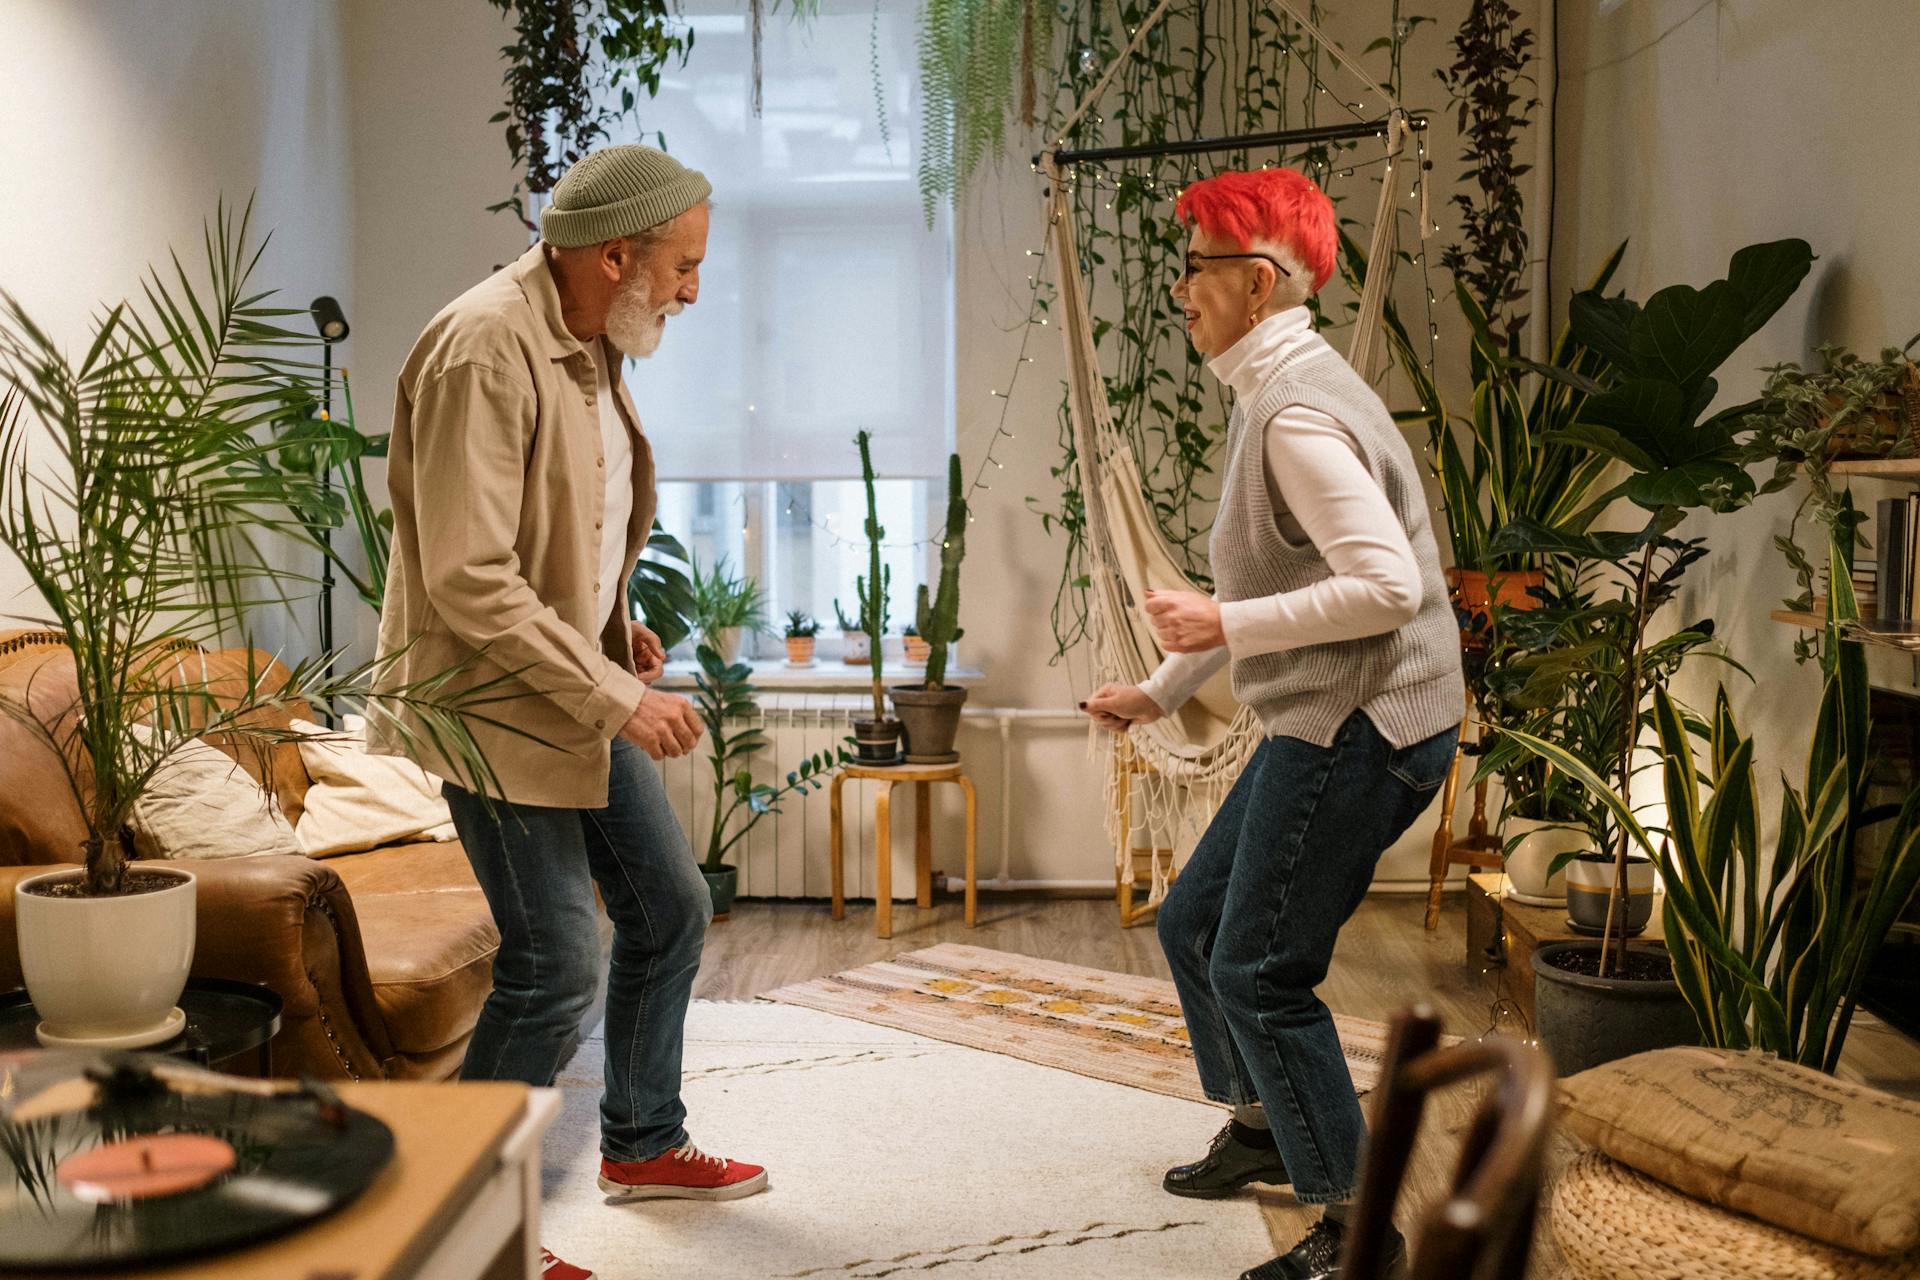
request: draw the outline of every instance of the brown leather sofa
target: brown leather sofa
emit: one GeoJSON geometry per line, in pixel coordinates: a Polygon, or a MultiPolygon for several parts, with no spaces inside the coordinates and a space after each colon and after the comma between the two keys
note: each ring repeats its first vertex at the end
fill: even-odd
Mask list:
{"type": "MultiPolygon", "coordinates": [[[[319,859],[273,855],[182,863],[198,874],[198,927],[193,974],[256,982],[272,987],[285,1001],[282,1028],[273,1044],[275,1074],[357,1079],[442,1078],[456,1072],[490,986],[498,934],[459,843],[414,843],[319,859]]],[[[14,884],[53,865],[77,862],[84,822],[62,771],[42,739],[11,716],[0,715],[0,991],[21,986],[14,922],[14,884]]],[[[30,703],[45,724],[69,710],[76,689],[71,659],[57,632],[0,632],[0,697],[30,703]]],[[[310,781],[295,746],[215,743],[273,789],[289,819],[297,822],[310,781]]],[[[244,688],[245,652],[181,650],[180,660],[194,678],[244,688]]]]}

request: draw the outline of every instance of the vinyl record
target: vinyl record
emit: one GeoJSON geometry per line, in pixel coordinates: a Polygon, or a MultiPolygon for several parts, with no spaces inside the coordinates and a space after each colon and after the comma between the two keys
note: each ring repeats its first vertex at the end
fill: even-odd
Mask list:
{"type": "Polygon", "coordinates": [[[88,1268],[117,1263],[154,1262],[234,1248],[307,1224],[345,1205],[367,1186],[392,1156],[393,1135],[379,1119],[344,1106],[323,1087],[272,1096],[237,1092],[173,1091],[136,1066],[123,1066],[101,1084],[90,1106],[0,1123],[0,1269],[88,1268]]]}

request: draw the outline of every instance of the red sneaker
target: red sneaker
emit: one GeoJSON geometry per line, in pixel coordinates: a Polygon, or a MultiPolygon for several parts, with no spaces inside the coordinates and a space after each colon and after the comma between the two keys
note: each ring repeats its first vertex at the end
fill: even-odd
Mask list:
{"type": "Polygon", "coordinates": [[[670,1198],[712,1201],[739,1199],[760,1192],[769,1185],[764,1167],[703,1154],[690,1142],[647,1161],[623,1162],[603,1158],[597,1185],[605,1192],[623,1199],[670,1198]]]}
{"type": "Polygon", "coordinates": [[[561,1260],[543,1247],[540,1251],[541,1273],[542,1280],[594,1280],[594,1273],[561,1260]]]}

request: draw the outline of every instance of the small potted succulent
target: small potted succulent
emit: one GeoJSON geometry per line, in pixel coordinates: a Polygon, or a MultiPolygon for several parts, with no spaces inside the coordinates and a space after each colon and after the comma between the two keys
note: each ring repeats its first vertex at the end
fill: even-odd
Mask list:
{"type": "Polygon", "coordinates": [[[795,667],[810,667],[814,665],[816,638],[821,624],[803,611],[790,611],[787,616],[784,633],[787,656],[787,665],[795,667]]]}
{"type": "Polygon", "coordinates": [[[853,726],[859,763],[889,765],[899,762],[901,722],[887,714],[883,676],[884,638],[889,602],[890,568],[882,564],[881,550],[885,532],[878,519],[870,434],[863,430],[855,436],[861,457],[867,504],[865,527],[869,552],[869,570],[856,584],[861,607],[861,624],[869,643],[868,662],[871,674],[872,717],[854,719],[853,726]]]}
{"type": "Polygon", "coordinates": [[[867,665],[870,654],[870,641],[858,618],[848,616],[837,597],[834,601],[836,617],[841,633],[843,648],[843,661],[849,665],[867,665]]]}

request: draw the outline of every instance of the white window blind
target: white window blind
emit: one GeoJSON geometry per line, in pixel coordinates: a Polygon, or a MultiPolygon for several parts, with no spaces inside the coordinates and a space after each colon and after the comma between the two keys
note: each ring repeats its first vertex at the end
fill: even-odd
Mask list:
{"type": "Polygon", "coordinates": [[[793,23],[784,11],[768,16],[764,29],[763,114],[752,115],[748,20],[733,4],[689,0],[683,13],[696,32],[692,56],[641,110],[645,141],[661,134],[670,153],[710,176],[715,204],[700,300],[670,323],[658,354],[626,371],[665,481],[821,481],[859,475],[854,433],[872,431],[877,471],[895,479],[942,476],[952,433],[950,236],[944,211],[930,232],[923,219],[915,178],[918,127],[912,3],[901,0],[826,0],[811,23],[793,23]],[[886,137],[876,111],[876,63],[886,102],[886,137]]]}

